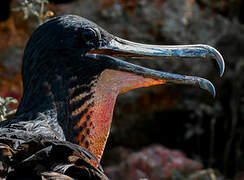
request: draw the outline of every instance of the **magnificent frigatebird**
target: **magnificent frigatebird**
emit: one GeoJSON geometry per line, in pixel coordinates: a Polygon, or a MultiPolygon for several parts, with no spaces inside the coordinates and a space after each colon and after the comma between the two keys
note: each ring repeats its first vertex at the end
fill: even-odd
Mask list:
{"type": "Polygon", "coordinates": [[[117,57],[137,58],[148,57],[173,59],[197,57],[201,59],[211,58],[216,60],[220,68],[220,76],[224,71],[224,62],[220,53],[215,49],[207,45],[183,45],[171,46],[151,45],[136,43],[119,38],[110,34],[94,23],[84,18],[73,15],[67,15],[50,19],[35,30],[24,51],[22,70],[23,86],[23,96],[14,118],[1,122],[0,127],[0,154],[1,162],[0,177],[7,177],[7,179],[52,179],[67,178],[81,179],[85,177],[93,179],[107,179],[99,165],[109,133],[114,106],[117,95],[136,88],[168,83],[187,84],[197,86],[208,91],[215,97],[215,89],[211,82],[202,78],[158,71],[135,65],[117,57]]]}

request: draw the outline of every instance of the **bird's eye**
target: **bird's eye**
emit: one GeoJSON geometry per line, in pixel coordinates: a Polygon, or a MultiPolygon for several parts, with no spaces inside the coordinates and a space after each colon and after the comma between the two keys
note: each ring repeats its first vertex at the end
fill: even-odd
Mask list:
{"type": "Polygon", "coordinates": [[[95,40],[96,40],[97,36],[96,31],[90,28],[89,29],[85,29],[82,33],[82,35],[83,39],[87,42],[91,42],[95,40]]]}

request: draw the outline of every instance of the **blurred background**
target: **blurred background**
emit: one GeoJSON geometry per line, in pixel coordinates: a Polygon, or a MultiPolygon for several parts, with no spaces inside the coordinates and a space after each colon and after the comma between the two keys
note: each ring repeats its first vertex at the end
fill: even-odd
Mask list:
{"type": "MultiPolygon", "coordinates": [[[[208,44],[218,49],[225,59],[226,69],[223,78],[219,77],[217,66],[213,60],[201,61],[196,59],[183,61],[163,60],[133,60],[132,62],[140,65],[169,72],[200,76],[211,80],[216,87],[217,95],[214,100],[206,91],[190,86],[166,85],[134,90],[119,96],[114,112],[112,128],[102,161],[105,171],[111,179],[161,179],[165,180],[188,179],[207,179],[212,180],[231,179],[240,180],[244,179],[244,66],[244,0],[105,0],[3,0],[0,5],[0,97],[6,97],[10,96],[20,100],[21,96],[21,67],[23,51],[29,37],[36,28],[48,18],[65,14],[74,14],[82,16],[95,22],[114,35],[133,41],[151,44],[208,44]]],[[[3,101],[0,101],[0,111],[8,111],[16,108],[18,104],[10,104],[7,110],[3,110],[3,101]]]]}

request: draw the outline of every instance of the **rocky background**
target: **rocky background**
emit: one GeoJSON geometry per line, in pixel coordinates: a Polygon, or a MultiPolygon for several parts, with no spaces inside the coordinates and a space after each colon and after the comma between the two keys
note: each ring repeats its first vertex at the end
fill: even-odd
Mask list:
{"type": "MultiPolygon", "coordinates": [[[[56,16],[64,14],[76,14],[87,18],[95,22],[113,34],[126,39],[143,43],[158,44],[208,44],[219,50],[225,59],[226,69],[223,79],[218,76],[218,68],[214,61],[201,61],[197,59],[181,61],[165,60],[132,60],[133,63],[160,70],[204,77],[212,81],[216,88],[217,95],[214,100],[207,92],[194,87],[174,85],[166,85],[135,90],[119,96],[114,112],[113,122],[109,140],[103,157],[102,164],[107,174],[113,179],[207,179],[211,180],[220,179],[231,179],[240,180],[244,178],[244,145],[243,141],[244,135],[244,33],[243,25],[244,21],[244,0],[238,0],[133,0],[49,0],[4,0],[0,6],[0,96],[5,97],[10,96],[20,100],[21,94],[21,62],[24,48],[28,39],[37,26],[50,16],[56,16]]],[[[18,105],[12,104],[9,108],[14,109],[18,105]]],[[[1,113],[9,111],[0,107],[1,113]]],[[[0,104],[6,104],[5,100],[0,99],[0,104]]]]}

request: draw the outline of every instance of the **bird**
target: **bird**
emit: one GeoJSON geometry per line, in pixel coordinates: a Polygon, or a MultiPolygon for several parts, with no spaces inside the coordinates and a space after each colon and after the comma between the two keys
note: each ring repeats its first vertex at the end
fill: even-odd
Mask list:
{"type": "Polygon", "coordinates": [[[133,42],[114,36],[93,22],[76,15],[64,15],[51,18],[37,28],[30,38],[24,51],[22,67],[23,94],[15,116],[0,123],[0,178],[11,179],[109,179],[104,173],[100,163],[104,149],[110,130],[115,102],[118,95],[136,88],[167,84],[183,84],[196,86],[206,90],[214,96],[216,94],[214,86],[209,80],[199,77],[170,73],[152,69],[130,63],[128,59],[137,58],[174,59],[197,58],[201,60],[214,59],[219,66],[220,76],[224,74],[225,64],[222,55],[213,47],[201,44],[191,45],[153,45],[133,42]]]}

